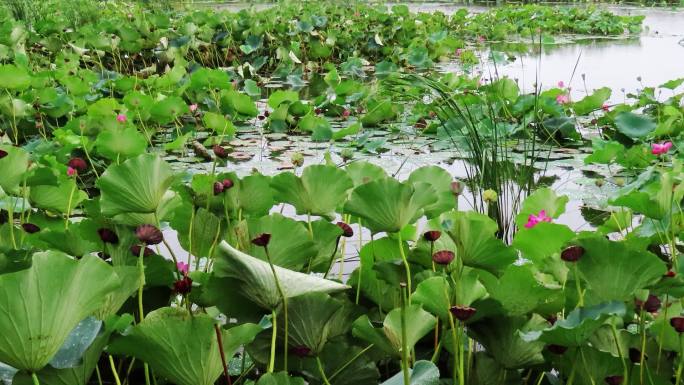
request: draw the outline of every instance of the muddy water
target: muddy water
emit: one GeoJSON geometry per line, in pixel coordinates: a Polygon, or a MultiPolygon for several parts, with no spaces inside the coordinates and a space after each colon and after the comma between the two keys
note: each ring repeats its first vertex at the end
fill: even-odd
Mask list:
{"type": "MultiPolygon", "coordinates": [[[[612,11],[623,14],[645,15],[645,30],[641,36],[623,39],[592,38],[565,44],[544,45],[541,50],[530,48],[529,52],[518,55],[515,60],[504,65],[497,64],[496,69],[500,75],[516,79],[524,90],[532,90],[536,80],[543,87],[555,87],[560,80],[571,87],[574,99],[594,89],[606,86],[613,89],[612,101],[621,102],[625,94],[646,86],[655,86],[675,78],[684,77],[684,47],[678,43],[684,38],[684,11],[619,7],[609,7],[612,11]]],[[[606,168],[584,165],[582,160],[588,149],[555,149],[548,167],[538,176],[546,178],[557,192],[571,197],[564,214],[556,221],[576,230],[589,230],[597,213],[589,208],[602,209],[607,207],[606,198],[618,188],[619,175],[614,175],[606,168]],[[597,174],[606,177],[606,183],[601,187],[596,186],[593,179],[597,174]]],[[[337,154],[339,147],[323,143],[311,143],[307,137],[287,136],[280,134],[263,134],[259,122],[255,120],[244,127],[232,145],[245,155],[246,161],[228,164],[227,169],[245,176],[255,169],[267,175],[290,169],[289,156],[296,151],[305,154],[305,165],[323,163],[325,153],[329,150],[335,163],[343,163],[337,154]]],[[[413,170],[422,166],[437,164],[445,168],[456,178],[466,178],[466,169],[459,149],[438,150],[431,146],[430,139],[407,135],[388,138],[387,151],[380,154],[357,154],[354,160],[364,160],[380,165],[390,174],[404,180],[413,170]]],[[[451,13],[463,7],[436,3],[413,3],[409,5],[414,11],[451,13]]],[[[355,225],[355,237],[346,243],[345,255],[358,255],[358,249],[371,238],[368,232],[360,233],[355,225]]],[[[191,162],[184,158],[177,166],[200,172],[210,171],[211,164],[191,162]]],[[[486,59],[476,68],[485,77],[494,72],[494,64],[486,59]]],[[[442,63],[439,71],[463,71],[456,63],[442,63]]],[[[471,197],[466,193],[459,202],[459,209],[466,210],[470,208],[471,197]]],[[[344,273],[348,274],[357,266],[356,261],[344,265],[344,273]]],[[[221,7],[236,10],[249,5],[232,3],[221,7]]],[[[292,207],[285,207],[285,214],[295,216],[292,207]]],[[[386,137],[388,133],[379,131],[375,134],[378,139],[386,137]]],[[[354,117],[349,121],[340,121],[333,124],[351,124],[354,117]]],[[[467,7],[473,11],[482,11],[483,7],[467,7]]],[[[180,248],[173,239],[171,243],[180,248]]],[[[670,96],[665,92],[662,97],[670,96]]]]}

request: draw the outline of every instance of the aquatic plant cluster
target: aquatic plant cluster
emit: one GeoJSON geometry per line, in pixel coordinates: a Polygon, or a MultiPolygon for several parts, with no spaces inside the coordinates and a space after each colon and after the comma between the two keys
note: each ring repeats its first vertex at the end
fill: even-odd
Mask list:
{"type": "MultiPolygon", "coordinates": [[[[346,8],[323,3],[291,3],[261,12],[154,11],[124,3],[106,3],[100,9],[107,18],[67,20],[59,13],[31,23],[5,15],[0,25],[0,171],[0,380],[14,384],[177,384],[459,384],[680,384],[684,361],[684,273],[680,253],[684,169],[679,151],[684,120],[678,79],[630,96],[630,103],[608,104],[610,89],[600,89],[575,102],[565,84],[526,95],[514,80],[422,73],[443,57],[464,58],[488,39],[566,33],[619,35],[639,30],[641,19],[617,16],[594,8],[507,7],[476,15],[410,14],[404,5],[388,9],[360,4],[346,8]],[[343,155],[343,164],[334,163],[335,145],[322,164],[304,165],[304,156],[292,156],[293,170],[270,175],[234,173],[234,147],[228,141],[243,130],[311,135],[312,141],[348,143],[370,126],[386,130],[405,118],[419,135],[465,148],[475,162],[469,180],[456,180],[444,167],[419,167],[401,180],[374,164],[343,155]],[[512,143],[536,146],[581,141],[588,130],[595,134],[586,164],[610,164],[622,171],[621,189],[611,198],[612,211],[594,231],[576,231],[559,222],[569,199],[527,178],[512,210],[503,185],[512,174],[494,174],[512,143]],[[191,154],[210,162],[206,172],[189,172],[176,161],[178,153],[191,154]],[[267,93],[265,83],[270,77],[286,79],[283,89],[267,93]],[[474,211],[458,206],[463,196],[474,199],[474,211]],[[312,95],[299,91],[304,82],[318,85],[312,95]],[[673,96],[662,102],[655,95],[670,90],[673,96]],[[408,114],[395,101],[407,101],[408,114]]],[[[539,153],[532,150],[528,166],[535,168],[539,153]]]]}

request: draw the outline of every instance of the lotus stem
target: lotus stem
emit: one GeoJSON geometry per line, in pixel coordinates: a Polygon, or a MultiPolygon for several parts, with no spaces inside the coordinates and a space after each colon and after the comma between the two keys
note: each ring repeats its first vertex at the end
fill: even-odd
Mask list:
{"type": "Polygon", "coordinates": [[[407,285],[407,297],[409,305],[411,302],[412,285],[411,282],[411,272],[409,264],[403,248],[403,244],[402,239],[401,232],[398,232],[398,244],[403,263],[405,268],[407,285]]]}
{"type": "Polygon", "coordinates": [[[574,271],[574,275],[578,297],[578,307],[583,307],[584,305],[583,293],[581,287],[578,271],[577,263],[573,263],[574,271]]]}
{"type": "Polygon", "coordinates": [[[70,193],[68,201],[67,208],[65,215],[65,230],[68,230],[69,224],[70,215],[71,215],[73,196],[77,187],[76,183],[74,181],[74,185],[71,190],[70,193]]]}
{"type": "Polygon", "coordinates": [[[227,364],[224,350],[221,331],[218,325],[216,324],[214,325],[217,338],[217,342],[222,363],[223,369],[223,373],[227,384],[232,385],[232,381],[228,372],[227,364]]]}
{"type": "MultiPolygon", "coordinates": [[[[274,278],[275,283],[283,305],[284,319],[284,335],[285,333],[284,341],[284,370],[287,371],[288,365],[288,346],[289,342],[288,319],[288,312],[287,299],[283,291],[274,266],[267,246],[264,246],[265,253],[274,278]]],[[[274,328],[272,340],[272,353],[271,358],[272,362],[269,366],[272,372],[274,366],[273,362],[275,355],[276,319],[275,309],[273,309],[273,326],[274,328]]]]}
{"type": "Polygon", "coordinates": [[[459,371],[458,375],[459,381],[459,385],[465,385],[465,377],[464,358],[465,354],[464,349],[464,344],[462,340],[464,336],[464,326],[462,322],[459,322],[457,328],[458,326],[459,356],[459,371]]]}
{"type": "Polygon", "coordinates": [[[144,363],[144,371],[145,381],[146,385],[150,385],[151,383],[150,378],[150,374],[149,365],[146,363],[144,363]]]}
{"type": "Polygon", "coordinates": [[[277,314],[274,308],[272,311],[272,328],[271,347],[269,363],[267,370],[268,373],[272,373],[274,372],[276,344],[277,322],[277,314]]]}
{"type": "MultiPolygon", "coordinates": [[[[359,276],[357,284],[357,288],[356,292],[355,303],[357,305],[359,304],[360,294],[362,282],[363,272],[363,265],[362,258],[359,258],[359,276]]],[[[362,231],[361,220],[359,220],[359,251],[361,250],[362,244],[362,231]]],[[[374,246],[374,242],[373,235],[371,232],[371,243],[370,241],[372,255],[375,259],[374,246]]],[[[340,267],[341,271],[343,270],[344,257],[342,257],[342,263],[340,267]]],[[[341,277],[341,272],[340,275],[341,277]]]]}
{"type": "Polygon", "coordinates": [[[644,315],[644,310],[642,306],[640,313],[639,320],[640,327],[641,341],[640,362],[639,360],[640,368],[640,383],[644,383],[644,362],[645,358],[646,340],[645,324],[644,315]]]}
{"type": "Polygon", "coordinates": [[[409,355],[407,343],[406,318],[406,290],[407,286],[405,284],[401,284],[401,305],[400,314],[402,346],[401,351],[402,369],[403,377],[403,381],[404,385],[410,385],[409,361],[408,357],[409,355]]]}
{"type": "Polygon", "coordinates": [[[624,376],[624,381],[625,383],[629,383],[629,369],[627,364],[619,342],[618,336],[616,328],[614,324],[611,324],[611,329],[612,333],[615,343],[617,352],[623,366],[624,376]]]}
{"type": "Polygon", "coordinates": [[[317,365],[323,381],[325,385],[330,385],[330,383],[327,377],[326,377],[324,369],[321,361],[319,356],[316,356],[316,359],[317,365]]]}
{"type": "Polygon", "coordinates": [[[452,337],[452,347],[454,354],[454,362],[452,366],[452,374],[454,385],[458,384],[458,374],[457,372],[459,367],[458,363],[459,345],[458,338],[455,324],[453,315],[449,312],[448,314],[451,331],[452,337]]]}
{"type": "Polygon", "coordinates": [[[102,379],[102,377],[99,369],[99,365],[95,365],[95,369],[96,375],[98,381],[98,385],[102,385],[103,384],[102,379]]]}
{"type": "Polygon", "coordinates": [[[108,355],[110,365],[111,369],[116,385],[121,385],[121,382],[117,372],[116,366],[114,362],[113,357],[110,355],[108,355]]]}
{"type": "Polygon", "coordinates": [[[35,372],[32,372],[31,375],[33,382],[34,385],[40,385],[39,379],[38,378],[35,372]]]}
{"type": "MultiPolygon", "coordinates": [[[[324,275],[324,277],[326,280],[332,268],[335,258],[335,256],[339,248],[340,239],[343,237],[339,236],[338,236],[336,241],[334,250],[330,258],[329,264],[327,269],[324,275]]],[[[311,258],[309,262],[311,263],[311,258]]],[[[344,252],[343,250],[342,253],[344,252]]]]}
{"type": "Polygon", "coordinates": [[[679,333],[679,362],[676,373],[675,378],[676,378],[675,385],[680,385],[681,381],[682,374],[682,370],[684,366],[684,339],[682,333],[679,333]]]}

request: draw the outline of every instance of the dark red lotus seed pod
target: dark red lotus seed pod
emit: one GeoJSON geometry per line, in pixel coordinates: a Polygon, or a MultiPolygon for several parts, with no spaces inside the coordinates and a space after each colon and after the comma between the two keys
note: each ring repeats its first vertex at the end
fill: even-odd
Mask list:
{"type": "Polygon", "coordinates": [[[226,190],[227,190],[233,187],[234,186],[234,182],[230,179],[225,179],[222,181],[223,189],[226,190]]]}
{"type": "Polygon", "coordinates": [[[684,333],[684,316],[677,316],[670,319],[670,325],[679,333],[684,333]]]}
{"type": "Polygon", "coordinates": [[[213,183],[213,194],[216,195],[222,194],[224,190],[224,186],[222,182],[218,182],[218,181],[213,183]]]}
{"type": "Polygon", "coordinates": [[[661,300],[657,296],[653,295],[649,295],[646,301],[642,301],[635,298],[635,306],[636,310],[641,311],[642,309],[650,313],[655,313],[660,309],[661,305],[661,300]]]}
{"type": "Polygon", "coordinates": [[[218,145],[214,145],[212,148],[213,151],[216,156],[221,159],[226,159],[228,156],[226,149],[218,145]]]}
{"type": "Polygon", "coordinates": [[[460,306],[456,305],[458,306],[453,306],[449,309],[453,316],[457,318],[459,320],[463,322],[467,321],[469,319],[476,313],[476,309],[468,306],[460,306]]]}
{"type": "Polygon", "coordinates": [[[190,292],[192,288],[192,279],[185,275],[182,279],[175,281],[173,285],[174,287],[174,291],[179,294],[184,295],[190,293],[190,292]]]}
{"type": "Polygon", "coordinates": [[[265,117],[269,117],[270,116],[270,112],[267,110],[265,110],[263,114],[264,114],[265,117]]]}
{"type": "Polygon", "coordinates": [[[443,265],[447,265],[452,262],[455,257],[454,253],[448,250],[442,250],[434,253],[432,257],[433,262],[437,264],[443,265]]]}
{"type": "MultiPolygon", "coordinates": [[[[135,256],[135,257],[139,257],[141,250],[142,246],[138,245],[134,245],[130,247],[131,254],[135,256]]],[[[143,257],[149,257],[156,254],[153,250],[147,247],[144,247],[143,253],[143,257]]]]}
{"type": "Polygon", "coordinates": [[[0,150],[0,159],[5,158],[8,154],[9,153],[3,150],[0,150]]]}
{"type": "Polygon", "coordinates": [[[263,121],[266,117],[263,115],[259,115],[258,118],[258,120],[263,121]]]}
{"type": "Polygon", "coordinates": [[[584,254],[586,250],[582,247],[577,245],[573,245],[566,248],[561,252],[561,259],[567,262],[577,262],[584,254]]]}
{"type": "Polygon", "coordinates": [[[70,167],[76,170],[80,174],[84,173],[88,168],[88,166],[85,160],[81,158],[77,157],[70,159],[67,164],[70,167]]]}
{"type": "Polygon", "coordinates": [[[138,227],[135,232],[138,239],[142,242],[148,245],[155,245],[161,243],[163,240],[163,234],[156,226],[145,224],[138,227]]]}
{"type": "Polygon", "coordinates": [[[105,228],[101,228],[97,230],[97,231],[100,238],[104,243],[117,244],[118,244],[119,240],[118,236],[117,235],[113,230],[105,228]]]}
{"type": "Polygon", "coordinates": [[[289,352],[301,358],[307,357],[311,354],[311,349],[305,346],[297,346],[290,348],[289,352]]]}
{"type": "Polygon", "coordinates": [[[266,247],[269,243],[271,238],[271,234],[269,233],[264,233],[257,235],[257,237],[253,238],[251,242],[255,245],[258,246],[266,247]]]}
{"type": "Polygon", "coordinates": [[[609,376],[604,378],[605,383],[609,385],[619,385],[623,383],[624,377],[619,375],[615,375],[617,376],[609,376]]]}
{"type": "Polygon", "coordinates": [[[24,231],[30,234],[36,233],[40,231],[40,227],[32,223],[24,223],[21,225],[24,231]]]}
{"type": "Polygon", "coordinates": [[[433,242],[437,241],[441,236],[441,232],[436,230],[432,230],[424,233],[424,238],[426,241],[433,242]]]}
{"type": "Polygon", "coordinates": [[[353,236],[354,232],[350,225],[344,222],[337,222],[336,224],[343,232],[342,236],[346,237],[348,238],[353,236]]]}
{"type": "Polygon", "coordinates": [[[553,314],[545,318],[551,325],[552,327],[556,323],[558,319],[557,315],[553,314]]]}
{"type": "Polygon", "coordinates": [[[552,353],[558,355],[562,355],[566,352],[568,348],[565,346],[553,344],[551,344],[547,346],[547,350],[552,353]]]}
{"type": "Polygon", "coordinates": [[[664,275],[664,277],[671,278],[675,277],[676,273],[674,271],[670,270],[668,270],[664,275]]]}
{"type": "MultiPolygon", "coordinates": [[[[629,348],[629,358],[631,362],[636,364],[641,362],[641,352],[639,349],[633,348],[629,348]]],[[[646,357],[643,358],[646,359],[646,357]]]]}
{"type": "Polygon", "coordinates": [[[319,115],[323,112],[321,108],[317,108],[314,110],[315,114],[319,115]]]}

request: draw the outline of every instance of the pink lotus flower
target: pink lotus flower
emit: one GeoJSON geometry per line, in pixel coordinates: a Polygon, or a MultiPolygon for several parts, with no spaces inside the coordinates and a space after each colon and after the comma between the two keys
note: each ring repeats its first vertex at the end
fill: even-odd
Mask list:
{"type": "Polygon", "coordinates": [[[191,112],[195,112],[197,110],[198,106],[197,104],[192,104],[188,106],[190,107],[189,108],[191,112]]]}
{"type": "Polygon", "coordinates": [[[557,103],[562,105],[570,102],[570,99],[568,95],[566,94],[559,94],[556,98],[557,103]]]}
{"type": "Polygon", "coordinates": [[[608,112],[610,108],[610,106],[609,105],[604,103],[601,108],[602,108],[603,111],[608,112]]]}
{"type": "Polygon", "coordinates": [[[69,177],[73,177],[77,175],[78,173],[76,169],[71,167],[68,167],[67,170],[67,174],[69,177]]]}
{"type": "Polygon", "coordinates": [[[548,223],[552,222],[552,218],[546,215],[546,214],[545,210],[541,210],[538,215],[530,214],[528,218],[528,220],[524,227],[529,229],[532,228],[541,222],[548,222],[548,223]]]}
{"type": "Polygon", "coordinates": [[[562,80],[558,82],[558,87],[560,88],[564,88],[565,86],[564,82],[562,80]]]}
{"type": "Polygon", "coordinates": [[[479,43],[483,43],[487,40],[486,39],[485,37],[481,35],[482,36],[478,36],[477,40],[479,43]]]}
{"type": "Polygon", "coordinates": [[[178,271],[182,273],[183,275],[187,275],[187,274],[189,271],[189,265],[186,263],[181,261],[177,263],[177,267],[178,271]]]}
{"type": "Polygon", "coordinates": [[[351,112],[349,111],[351,110],[345,109],[342,114],[342,116],[346,118],[350,116],[351,112]]]}
{"type": "Polygon", "coordinates": [[[669,142],[659,143],[654,143],[651,145],[652,149],[652,154],[656,155],[660,155],[665,154],[670,150],[672,146],[672,142],[668,141],[669,142]]]}
{"type": "Polygon", "coordinates": [[[459,48],[457,49],[456,49],[455,53],[456,57],[460,57],[462,55],[463,51],[463,49],[459,48]]]}
{"type": "Polygon", "coordinates": [[[128,120],[127,119],[126,115],[122,114],[118,114],[116,117],[116,120],[120,123],[124,123],[128,120]]]}

